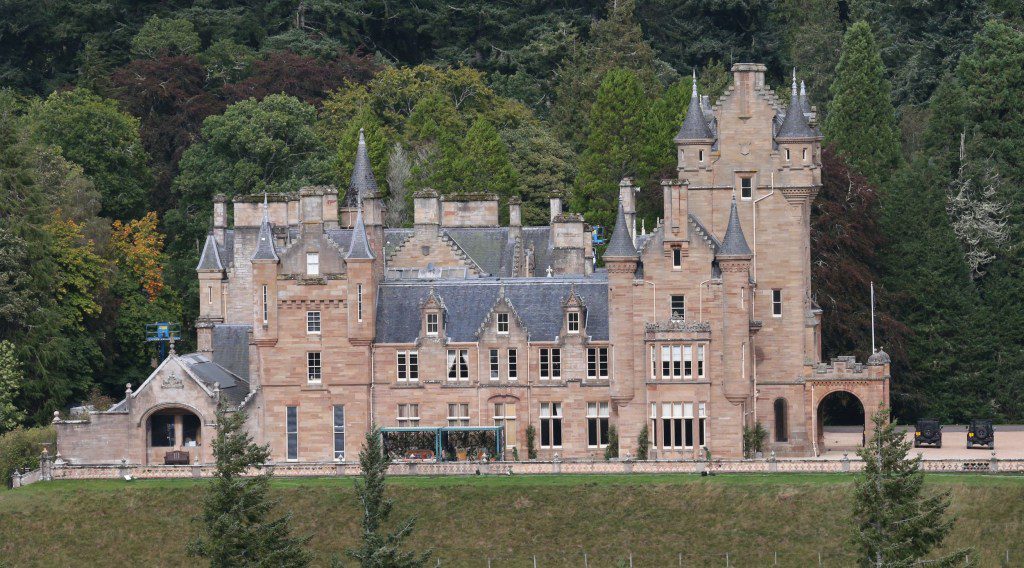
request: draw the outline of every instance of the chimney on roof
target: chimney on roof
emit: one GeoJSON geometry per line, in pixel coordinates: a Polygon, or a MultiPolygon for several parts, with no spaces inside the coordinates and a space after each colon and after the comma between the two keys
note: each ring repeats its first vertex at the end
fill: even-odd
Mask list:
{"type": "Polygon", "coordinates": [[[555,217],[563,212],[563,195],[559,192],[553,192],[550,196],[550,220],[554,221],[555,217]]]}
{"type": "Polygon", "coordinates": [[[214,235],[218,243],[224,243],[225,236],[227,225],[227,200],[224,194],[219,193],[213,196],[213,223],[214,235]]]}

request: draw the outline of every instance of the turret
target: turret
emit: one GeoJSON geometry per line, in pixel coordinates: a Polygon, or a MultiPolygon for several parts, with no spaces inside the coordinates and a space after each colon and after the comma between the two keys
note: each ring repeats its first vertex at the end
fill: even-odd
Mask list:
{"type": "Polygon", "coordinates": [[[752,373],[751,365],[750,326],[750,272],[752,252],[747,243],[740,224],[735,196],[732,197],[728,227],[716,256],[722,272],[723,312],[723,330],[724,374],[723,378],[725,397],[734,403],[742,402],[749,398],[752,373]]]}
{"type": "MultiPolygon", "coordinates": [[[[783,162],[783,167],[790,169],[815,168],[818,160],[817,155],[822,136],[815,129],[810,126],[797,84],[796,77],[796,72],[794,68],[792,78],[790,102],[786,112],[785,117],[775,136],[783,162]]],[[[809,184],[814,183],[814,178],[806,180],[792,180],[790,185],[801,185],[805,181],[809,184]]]]}
{"type": "Polygon", "coordinates": [[[714,136],[704,116],[700,103],[700,97],[698,93],[696,76],[694,70],[691,96],[685,119],[674,140],[677,147],[678,168],[680,172],[685,171],[693,171],[710,168],[710,155],[714,141],[714,136]]]}
{"type": "Polygon", "coordinates": [[[376,278],[373,264],[375,257],[368,239],[361,209],[357,207],[357,213],[349,248],[346,257],[347,272],[348,338],[354,344],[369,346],[375,335],[376,278]]]}
{"type": "Polygon", "coordinates": [[[360,129],[356,155],[349,186],[340,209],[340,222],[342,227],[347,228],[353,227],[358,207],[362,204],[364,208],[373,206],[373,211],[368,211],[370,224],[382,224],[382,220],[378,210],[379,204],[378,187],[373,173],[363,129],[360,129]],[[374,200],[373,204],[363,202],[374,200]]]}
{"type": "Polygon", "coordinates": [[[616,310],[609,318],[609,329],[610,339],[615,348],[615,356],[613,360],[613,379],[611,385],[611,398],[620,404],[633,400],[636,391],[635,380],[633,372],[636,347],[633,340],[634,323],[634,279],[638,264],[637,252],[626,221],[623,205],[620,203],[618,207],[615,228],[603,257],[608,273],[609,296],[608,301],[610,306],[615,306],[616,310]]]}
{"type": "Polygon", "coordinates": [[[211,231],[207,236],[200,259],[196,269],[199,281],[199,316],[196,322],[198,352],[208,354],[212,353],[212,329],[214,325],[224,322],[225,312],[225,299],[224,295],[225,271],[220,255],[218,243],[215,237],[215,232],[211,231]]]}
{"type": "Polygon", "coordinates": [[[269,206],[265,195],[264,204],[264,213],[257,239],[256,249],[251,260],[254,296],[253,307],[254,311],[253,324],[255,342],[259,345],[275,345],[277,340],[277,278],[279,259],[275,249],[273,233],[269,218],[269,206]]]}

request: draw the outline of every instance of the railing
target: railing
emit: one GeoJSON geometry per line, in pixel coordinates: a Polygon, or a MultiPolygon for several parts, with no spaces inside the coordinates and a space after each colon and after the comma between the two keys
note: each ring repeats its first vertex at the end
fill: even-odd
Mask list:
{"type": "MultiPolygon", "coordinates": [[[[864,463],[858,459],[734,459],[723,459],[707,461],[689,460],[652,460],[646,461],[624,460],[564,460],[504,462],[395,462],[389,467],[389,474],[399,476],[583,474],[647,474],[670,473],[704,474],[729,473],[845,473],[862,471],[864,463]]],[[[15,473],[13,486],[18,487],[49,479],[107,479],[208,478],[215,474],[215,465],[143,465],[123,463],[117,464],[77,464],[53,463],[30,472],[15,473]]],[[[931,473],[1011,473],[1024,474],[1024,459],[993,459],[947,459],[921,460],[921,470],[931,473]]],[[[360,472],[357,462],[284,462],[268,464],[264,469],[282,477],[320,477],[357,476],[360,472]]]]}

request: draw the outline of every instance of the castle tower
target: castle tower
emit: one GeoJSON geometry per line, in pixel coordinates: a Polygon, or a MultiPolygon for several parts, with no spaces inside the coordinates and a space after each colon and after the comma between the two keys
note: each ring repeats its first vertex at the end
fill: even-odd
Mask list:
{"type": "Polygon", "coordinates": [[[685,119],[674,140],[677,147],[678,170],[683,178],[682,171],[707,171],[711,169],[711,153],[715,138],[704,116],[700,103],[700,97],[698,93],[696,76],[694,71],[691,96],[685,119]]]}
{"type": "Polygon", "coordinates": [[[252,276],[254,296],[253,301],[253,326],[255,343],[259,346],[276,346],[278,336],[277,321],[277,283],[278,267],[280,260],[275,249],[273,233],[269,218],[269,206],[265,195],[264,204],[264,213],[258,234],[256,248],[251,260],[252,264],[252,276]]]}
{"type": "Polygon", "coordinates": [[[199,317],[196,322],[198,352],[208,355],[212,354],[212,330],[214,325],[224,322],[226,309],[224,292],[225,284],[225,270],[220,255],[215,233],[211,231],[208,235],[198,264],[196,268],[199,280],[199,317]]]}
{"type": "Polygon", "coordinates": [[[636,395],[635,381],[643,379],[635,376],[634,369],[643,368],[642,363],[638,368],[636,359],[638,352],[642,355],[644,346],[636,347],[634,339],[635,322],[634,303],[634,280],[639,261],[636,249],[626,221],[624,208],[621,202],[618,207],[615,228],[603,257],[608,272],[609,338],[614,349],[610,387],[610,397],[618,414],[621,447],[633,447],[639,430],[643,423],[643,404],[632,404],[636,395]]]}
{"type": "Polygon", "coordinates": [[[723,355],[722,389],[720,393],[712,392],[712,415],[717,422],[715,446],[721,450],[734,451],[742,446],[742,428],[746,420],[746,412],[752,408],[752,347],[750,339],[750,273],[752,254],[741,228],[735,195],[732,200],[727,229],[716,257],[722,270],[722,325],[720,350],[723,355]]]}
{"type": "Polygon", "coordinates": [[[375,334],[375,314],[377,282],[374,261],[376,257],[372,251],[368,240],[361,207],[358,207],[352,237],[346,259],[348,278],[347,296],[348,300],[348,338],[352,344],[370,346],[375,334]]]}

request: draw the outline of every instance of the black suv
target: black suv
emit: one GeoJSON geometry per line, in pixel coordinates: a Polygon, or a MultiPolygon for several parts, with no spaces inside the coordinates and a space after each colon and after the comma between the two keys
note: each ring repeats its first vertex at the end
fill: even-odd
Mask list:
{"type": "Polygon", "coordinates": [[[986,447],[990,449],[994,449],[994,430],[992,420],[972,420],[968,428],[967,439],[967,448],[986,447]]]}
{"type": "Polygon", "coordinates": [[[937,420],[919,420],[916,424],[914,443],[914,447],[921,447],[926,445],[941,448],[942,444],[942,427],[937,420]]]}

